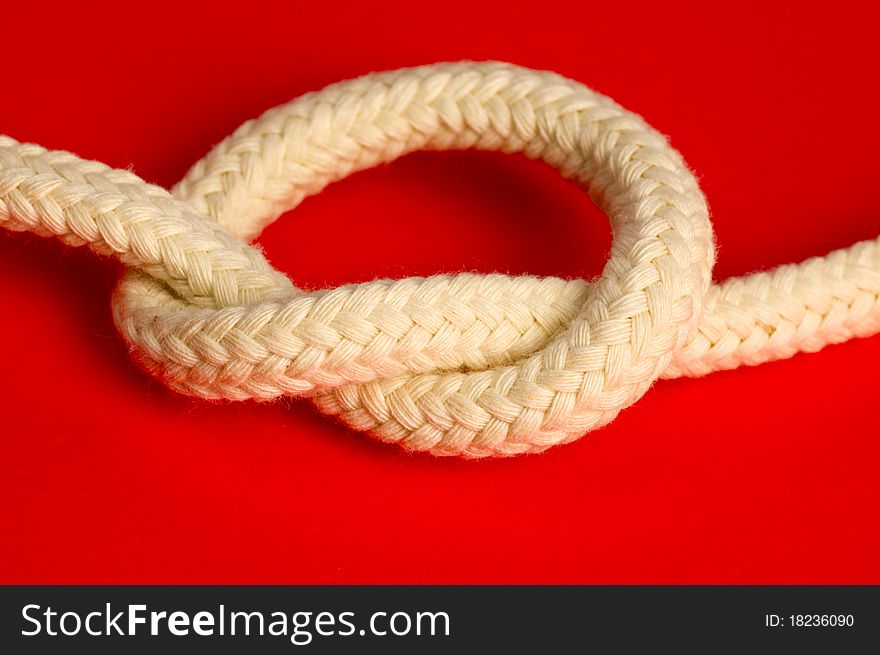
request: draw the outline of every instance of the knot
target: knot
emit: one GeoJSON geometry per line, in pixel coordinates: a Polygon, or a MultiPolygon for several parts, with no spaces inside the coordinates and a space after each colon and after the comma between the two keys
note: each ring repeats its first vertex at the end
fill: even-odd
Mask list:
{"type": "Polygon", "coordinates": [[[246,123],[199,162],[170,193],[127,172],[0,136],[0,224],[9,229],[33,231],[115,256],[128,267],[112,299],[115,323],[141,364],[175,391],[210,399],[269,399],[284,395],[310,397],[322,411],[353,427],[412,450],[472,457],[538,452],[604,425],[643,395],[655,380],[763,362],[880,330],[880,244],[869,240],[827,256],[713,286],[714,243],[706,200],[681,156],[650,126],[606,97],[556,74],[489,62],[434,65],[369,75],[310,93],[246,123]],[[272,268],[252,241],[270,222],[334,180],[416,150],[467,148],[518,151],[547,163],[585,188],[610,218],[614,242],[602,276],[595,281],[466,274],[375,281],[309,293],[272,268]]]}

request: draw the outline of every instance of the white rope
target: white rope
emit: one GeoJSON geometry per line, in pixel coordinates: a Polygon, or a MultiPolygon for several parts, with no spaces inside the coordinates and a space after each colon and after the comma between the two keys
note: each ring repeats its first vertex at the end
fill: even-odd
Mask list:
{"type": "Polygon", "coordinates": [[[129,267],[114,296],[115,323],[144,367],[177,391],[206,398],[267,399],[283,395],[310,396],[319,408],[349,425],[414,450],[471,457],[536,452],[572,440],[608,422],[643,395],[656,378],[694,375],[777,359],[880,331],[880,238],[817,258],[712,286],[714,247],[706,201],[680,155],[640,118],[586,87],[557,75],[499,63],[441,64],[370,75],[308,94],[245,124],[196,164],[170,194],[130,173],[0,136],[0,224],[10,230],[28,230],[116,256],[129,267]],[[465,148],[517,151],[546,162],[585,187],[611,220],[615,239],[603,276],[594,281],[468,274],[371,282],[306,293],[274,270],[250,240],[277,217],[336,179],[415,150],[465,148]]]}

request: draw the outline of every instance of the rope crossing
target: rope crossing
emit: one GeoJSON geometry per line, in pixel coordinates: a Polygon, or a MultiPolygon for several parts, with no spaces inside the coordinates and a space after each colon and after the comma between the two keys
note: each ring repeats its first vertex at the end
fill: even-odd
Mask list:
{"type": "Polygon", "coordinates": [[[791,265],[713,285],[714,243],[707,205],[695,179],[677,151],[639,117],[592,90],[560,76],[500,63],[453,63],[371,74],[308,94],[244,124],[193,167],[170,193],[127,172],[0,136],[0,224],[7,229],[29,231],[116,257],[128,268],[112,298],[115,323],[138,361],[175,391],[210,399],[270,399],[284,395],[309,397],[324,412],[355,428],[411,450],[476,457],[538,452],[602,426],[641,397],[656,379],[704,375],[716,370],[757,364],[880,332],[880,238],[791,265]],[[276,218],[337,179],[419,149],[465,148],[519,152],[544,161],[587,189],[612,222],[613,246],[602,276],[593,281],[467,274],[375,281],[310,292],[298,289],[249,242],[276,218]]]}

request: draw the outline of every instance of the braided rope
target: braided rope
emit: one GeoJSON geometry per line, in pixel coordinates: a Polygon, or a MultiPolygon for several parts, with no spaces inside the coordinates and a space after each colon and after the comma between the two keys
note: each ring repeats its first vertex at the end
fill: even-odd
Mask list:
{"type": "Polygon", "coordinates": [[[427,66],[365,76],[311,93],[246,123],[194,166],[170,194],[130,173],[0,136],[0,224],[11,230],[26,230],[113,255],[129,267],[113,296],[115,323],[144,367],[177,391],[206,398],[267,399],[285,395],[308,396],[327,414],[407,449],[473,457],[538,452],[602,426],[643,395],[658,377],[692,376],[781,358],[880,331],[880,238],[820,257],[712,286],[714,246],[706,201],[681,156],[641,119],[605,97],[561,76],[500,63],[460,63],[427,66]],[[280,215],[335,180],[418,149],[514,150],[544,161],[586,188],[609,217],[615,238],[602,276],[594,281],[470,274],[377,281],[306,293],[271,268],[259,249],[247,243],[280,215]]]}

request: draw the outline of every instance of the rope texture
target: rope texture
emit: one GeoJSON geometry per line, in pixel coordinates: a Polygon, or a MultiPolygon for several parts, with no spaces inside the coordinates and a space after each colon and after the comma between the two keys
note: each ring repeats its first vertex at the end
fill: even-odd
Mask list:
{"type": "Polygon", "coordinates": [[[115,323],[142,365],[176,391],[211,399],[269,399],[284,395],[310,397],[320,409],[350,426],[411,450],[476,457],[538,452],[604,425],[643,395],[658,377],[692,376],[778,359],[880,331],[880,237],[805,262],[711,285],[714,244],[706,201],[681,156],[643,120],[598,93],[563,77],[498,62],[430,65],[369,75],[310,93],[244,124],[199,162],[170,193],[127,172],[0,136],[0,225],[50,236],[119,258],[128,268],[112,299],[115,323]],[[519,152],[544,161],[585,188],[610,218],[615,239],[602,276],[594,281],[467,274],[375,281],[310,292],[298,288],[273,268],[252,241],[272,221],[333,181],[415,150],[467,148],[519,152]]]}

